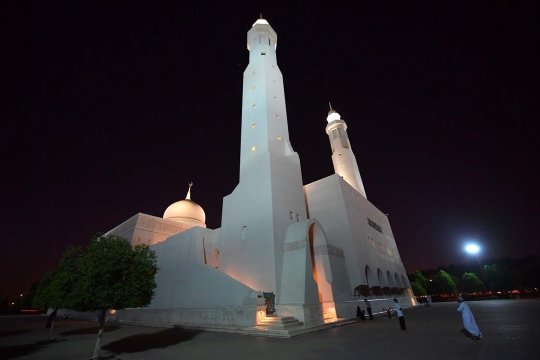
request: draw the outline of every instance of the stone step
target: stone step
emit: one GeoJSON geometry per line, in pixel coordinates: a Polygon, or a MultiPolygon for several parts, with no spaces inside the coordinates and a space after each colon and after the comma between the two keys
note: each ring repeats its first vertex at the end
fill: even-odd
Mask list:
{"type": "Polygon", "coordinates": [[[298,321],[294,318],[292,317],[288,317],[286,318],[274,318],[268,319],[266,318],[260,321],[263,323],[285,323],[298,321]]]}
{"type": "Polygon", "coordinates": [[[303,326],[303,323],[294,318],[290,316],[284,317],[270,316],[266,316],[261,322],[258,326],[259,328],[269,330],[281,330],[298,327],[303,326]]]}

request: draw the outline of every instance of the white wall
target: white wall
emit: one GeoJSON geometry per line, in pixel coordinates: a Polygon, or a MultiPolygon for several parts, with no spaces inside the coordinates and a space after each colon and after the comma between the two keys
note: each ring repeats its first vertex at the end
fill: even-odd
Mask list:
{"type": "MultiPolygon", "coordinates": [[[[344,249],[349,276],[351,281],[350,286],[351,301],[353,298],[353,290],[356,286],[369,283],[365,275],[365,268],[367,264],[377,279],[378,268],[384,275],[383,281],[371,281],[370,286],[384,286],[388,271],[393,275],[406,278],[406,272],[399,256],[398,250],[387,217],[365,198],[340,177],[335,174],[305,186],[306,198],[310,218],[316,218],[324,229],[329,242],[344,249]],[[381,227],[382,234],[367,224],[369,218],[381,227]]],[[[406,288],[410,287],[406,279],[406,288]]],[[[393,294],[387,296],[394,298],[393,294]]]]}
{"type": "Polygon", "coordinates": [[[225,274],[211,265],[204,263],[203,239],[206,244],[212,244],[213,230],[197,227],[169,238],[165,241],[151,247],[157,254],[159,271],[156,276],[157,287],[155,295],[149,308],[167,309],[184,308],[208,308],[228,306],[257,305],[252,299],[254,290],[225,274]]]}

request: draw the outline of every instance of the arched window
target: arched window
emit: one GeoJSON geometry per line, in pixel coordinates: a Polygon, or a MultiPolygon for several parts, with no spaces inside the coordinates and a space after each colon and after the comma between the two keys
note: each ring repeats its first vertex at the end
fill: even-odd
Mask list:
{"type": "Polygon", "coordinates": [[[241,237],[242,235],[242,240],[247,240],[247,226],[243,226],[242,228],[241,237]]]}

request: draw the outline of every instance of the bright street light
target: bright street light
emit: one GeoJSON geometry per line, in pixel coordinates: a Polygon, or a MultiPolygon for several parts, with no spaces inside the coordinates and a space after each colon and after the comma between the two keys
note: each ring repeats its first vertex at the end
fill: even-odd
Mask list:
{"type": "Polygon", "coordinates": [[[478,253],[480,249],[478,245],[474,244],[467,244],[465,248],[466,251],[472,254],[474,254],[478,253]]]}
{"type": "Polygon", "coordinates": [[[485,272],[483,268],[478,259],[477,254],[480,250],[480,247],[477,245],[472,243],[465,246],[465,250],[469,253],[474,255],[477,261],[483,275],[486,280],[488,287],[490,290],[489,281],[485,272]]]}

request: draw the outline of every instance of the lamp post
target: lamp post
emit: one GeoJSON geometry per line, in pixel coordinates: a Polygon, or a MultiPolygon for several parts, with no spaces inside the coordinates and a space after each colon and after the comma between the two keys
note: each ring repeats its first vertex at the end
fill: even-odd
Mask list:
{"type": "Polygon", "coordinates": [[[480,248],[478,245],[474,244],[469,244],[465,246],[465,250],[469,253],[474,255],[476,259],[484,277],[487,283],[488,288],[491,292],[490,288],[489,281],[485,272],[481,265],[477,256],[477,254],[480,250],[480,248]]]}

